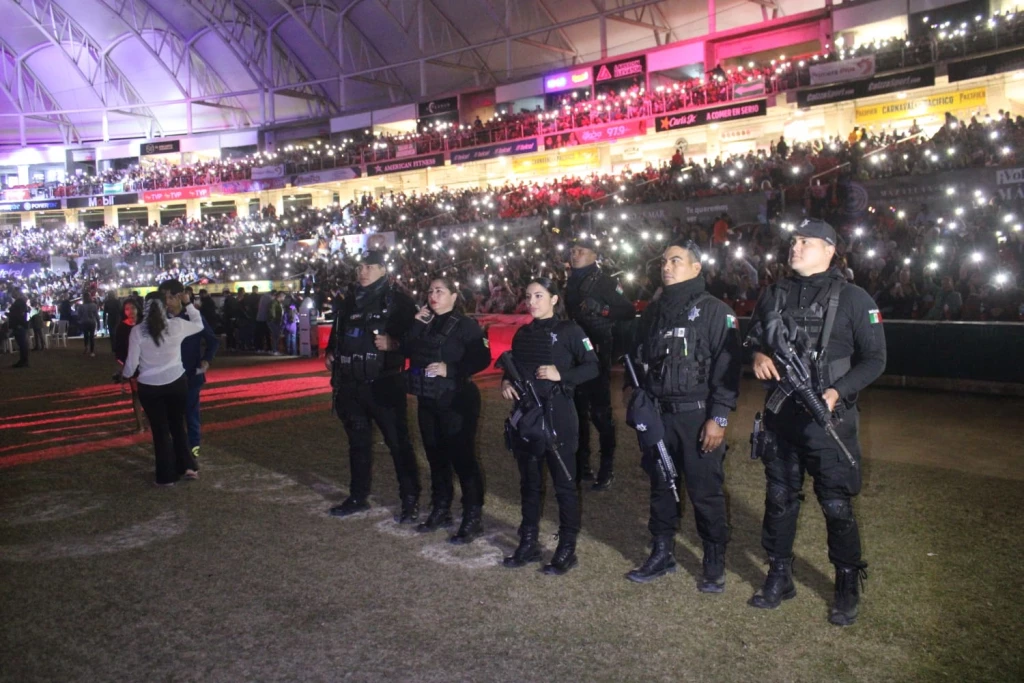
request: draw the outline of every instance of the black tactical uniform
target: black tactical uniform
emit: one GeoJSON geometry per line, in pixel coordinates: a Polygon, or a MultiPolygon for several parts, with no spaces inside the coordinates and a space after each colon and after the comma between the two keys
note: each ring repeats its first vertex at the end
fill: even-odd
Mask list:
{"type": "MultiPolygon", "coordinates": [[[[751,599],[751,606],[772,609],[796,594],[791,575],[793,548],[805,471],[814,478],[814,492],[825,515],[830,561],[836,566],[836,601],[829,621],[844,626],[855,620],[860,581],[866,564],[862,562],[859,532],[851,502],[861,489],[861,469],[850,464],[833,439],[815,421],[796,394],[786,396],[774,381],[768,383],[768,398],[763,425],[775,442],[761,454],[768,480],[761,542],[769,557],[770,570],[763,589],[751,599]]],[[[883,373],[886,360],[885,338],[876,305],[865,290],[846,282],[838,268],[807,277],[795,275],[767,289],[755,308],[747,345],[771,356],[763,322],[775,312],[807,333],[811,348],[805,350],[803,362],[811,372],[815,395],[820,396],[831,387],[841,396],[833,414],[836,433],[859,464],[857,395],[883,373]]],[[[835,233],[826,223],[812,220],[798,228],[796,234],[835,240],[835,233]]]]}
{"type": "Polygon", "coordinates": [[[416,309],[411,298],[394,288],[387,276],[366,287],[352,286],[334,322],[326,351],[333,359],[332,382],[335,412],[343,422],[350,447],[351,483],[350,496],[343,504],[332,509],[332,514],[342,516],[368,508],[372,467],[372,437],[371,420],[376,423],[393,458],[401,496],[403,521],[412,522],[417,517],[420,488],[416,458],[408,433],[406,388],[403,373],[405,359],[400,350],[379,351],[375,345],[375,334],[386,334],[395,340],[401,339],[411,328],[416,309]]]}
{"type": "MultiPolygon", "coordinates": [[[[522,377],[532,380],[545,409],[545,413],[557,436],[557,447],[562,463],[550,449],[525,447],[521,441],[514,442],[513,449],[520,472],[522,523],[519,529],[520,543],[513,555],[505,559],[505,566],[518,567],[540,559],[538,536],[541,513],[542,468],[546,462],[552,477],[559,509],[559,543],[550,564],[544,567],[546,573],[561,574],[576,565],[575,545],[580,526],[580,512],[576,486],[576,463],[574,457],[578,435],[578,419],[573,400],[574,388],[598,375],[598,361],[592,345],[581,328],[571,321],[550,318],[536,319],[516,332],[512,342],[512,355],[522,377]],[[555,365],[561,378],[559,382],[533,379],[541,365],[555,365]],[[563,463],[569,474],[568,479],[562,468],[563,463]]],[[[506,372],[505,380],[511,379],[506,372]]]]}
{"type": "MultiPolygon", "coordinates": [[[[713,452],[701,452],[702,434],[706,421],[713,420],[724,427],[729,413],[736,408],[741,368],[740,344],[733,312],[727,305],[706,292],[704,276],[664,287],[662,295],[643,312],[631,357],[645,369],[642,388],[658,402],[665,431],[665,444],[692,502],[697,530],[704,549],[703,576],[698,586],[702,592],[721,592],[724,587],[724,554],[728,538],[723,463],[726,450],[725,441],[713,452]]],[[[649,448],[641,461],[651,480],[649,529],[654,539],[652,554],[643,566],[626,575],[632,580],[643,583],[675,570],[673,551],[679,511],[670,487],[658,470],[655,450],[649,448]]]]}
{"type": "Polygon", "coordinates": [[[452,469],[459,475],[462,492],[463,519],[457,534],[450,539],[454,543],[467,543],[480,533],[483,498],[483,481],[475,450],[475,439],[481,404],[479,389],[469,378],[490,365],[490,352],[481,328],[475,320],[455,311],[435,316],[427,324],[417,319],[403,343],[403,350],[410,359],[410,366],[406,376],[408,392],[418,397],[418,419],[422,440],[431,471],[432,509],[429,516],[417,529],[426,532],[450,524],[452,520],[450,509],[453,497],[452,469]],[[429,376],[424,369],[434,362],[446,363],[446,377],[429,376]]]}
{"type": "Polygon", "coordinates": [[[578,449],[576,454],[577,466],[581,479],[588,479],[592,476],[590,462],[590,428],[588,417],[598,431],[600,450],[600,465],[594,490],[605,490],[613,477],[615,433],[610,394],[610,376],[613,354],[613,329],[615,321],[632,319],[635,315],[634,306],[622,293],[615,279],[602,272],[597,263],[585,268],[574,269],[566,285],[565,298],[570,317],[583,329],[595,347],[599,363],[599,373],[597,377],[576,387],[575,402],[580,424],[578,449]]]}

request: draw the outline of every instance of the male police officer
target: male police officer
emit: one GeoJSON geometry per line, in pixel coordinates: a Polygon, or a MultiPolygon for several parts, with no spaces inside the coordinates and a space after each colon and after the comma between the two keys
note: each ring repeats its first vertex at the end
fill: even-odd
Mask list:
{"type": "Polygon", "coordinates": [[[572,271],[566,286],[566,306],[571,319],[580,325],[595,347],[599,362],[599,376],[577,387],[574,400],[579,418],[579,444],[576,456],[580,481],[593,478],[590,465],[590,420],[599,433],[600,465],[596,481],[591,488],[596,491],[606,490],[612,482],[614,461],[615,433],[610,396],[610,375],[613,352],[613,328],[615,321],[633,319],[635,312],[632,303],[624,296],[615,279],[601,271],[597,263],[597,245],[591,235],[576,240],[570,254],[572,271]]]}
{"type": "Polygon", "coordinates": [[[859,463],[857,395],[883,372],[886,360],[885,340],[877,307],[865,290],[846,282],[840,270],[830,267],[837,239],[834,229],[822,220],[806,219],[796,228],[791,242],[790,265],[795,274],[766,290],[756,306],[747,343],[754,348],[753,369],[757,378],[768,382],[769,393],[764,424],[768,437],[760,454],[765,466],[767,487],[762,536],[770,567],[763,588],[749,600],[753,607],[772,609],[796,595],[792,575],[793,548],[805,470],[814,478],[814,490],[826,518],[829,558],[836,570],[834,603],[828,620],[841,627],[855,622],[859,597],[859,581],[864,575],[859,532],[850,500],[861,491],[860,471],[812,416],[802,398],[779,387],[780,369],[773,360],[772,319],[791,330],[791,335],[805,340],[796,346],[812,376],[814,396],[821,396],[828,410],[832,410],[835,431],[855,462],[859,463]]]}
{"type": "Polygon", "coordinates": [[[401,500],[400,523],[417,522],[420,487],[416,457],[408,433],[405,383],[403,375],[404,357],[399,349],[399,340],[412,326],[416,308],[412,300],[388,282],[384,252],[368,250],[357,267],[357,279],[336,316],[326,351],[326,367],[331,371],[335,412],[343,422],[350,447],[351,484],[349,498],[329,511],[332,515],[342,517],[368,509],[372,467],[372,435],[371,420],[377,424],[394,461],[401,500]]]}
{"type": "MultiPolygon", "coordinates": [[[[724,483],[725,431],[728,413],[736,408],[741,368],[741,353],[735,317],[729,307],[706,292],[699,247],[689,240],[673,243],[664,251],[662,271],[664,288],[661,296],[644,311],[630,357],[646,371],[640,388],[653,399],[665,432],[664,441],[677,472],[681,472],[694,512],[697,529],[703,545],[703,571],[697,587],[701,592],[718,593],[724,591],[725,577],[724,555],[728,537],[724,483]]],[[[679,512],[668,478],[658,465],[655,449],[646,449],[642,460],[651,480],[649,529],[653,537],[653,552],[641,567],[626,574],[634,582],[648,582],[676,569],[673,549],[679,512]]],[[[629,419],[641,431],[647,427],[632,414],[636,406],[631,405],[629,419]]],[[[659,419],[656,414],[645,419],[659,419]]]]}

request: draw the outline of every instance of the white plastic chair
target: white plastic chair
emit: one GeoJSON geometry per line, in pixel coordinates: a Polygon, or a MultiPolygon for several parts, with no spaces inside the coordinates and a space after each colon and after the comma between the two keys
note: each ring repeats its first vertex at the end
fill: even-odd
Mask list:
{"type": "Polygon", "coordinates": [[[61,344],[65,347],[67,346],[68,330],[68,320],[61,320],[56,322],[56,328],[53,336],[56,344],[61,344]]]}

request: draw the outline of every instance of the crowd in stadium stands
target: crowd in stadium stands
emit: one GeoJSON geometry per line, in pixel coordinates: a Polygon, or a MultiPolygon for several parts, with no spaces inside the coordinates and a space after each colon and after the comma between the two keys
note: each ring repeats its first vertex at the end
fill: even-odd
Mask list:
{"type": "Polygon", "coordinates": [[[907,36],[873,41],[850,47],[838,44],[819,54],[773,60],[766,64],[739,64],[715,68],[702,77],[678,81],[645,91],[638,83],[585,102],[568,95],[550,109],[496,112],[489,120],[460,125],[441,123],[407,135],[380,134],[334,144],[319,142],[310,145],[288,146],[272,154],[258,154],[241,159],[208,160],[174,167],[163,162],[106,172],[98,176],[78,176],[34,190],[37,194],[56,197],[103,194],[103,186],[121,183],[124,192],[203,185],[250,178],[253,167],[284,164],[287,175],[392,158],[411,145],[416,155],[549,134],[606,122],[653,116],[662,113],[710,105],[731,100],[737,85],[763,80],[768,94],[810,85],[810,68],[813,64],[870,55],[875,57],[877,72],[932,63],[1024,43],[1024,14],[1008,13],[953,25],[946,23],[933,25],[928,38],[911,40],[907,36]]]}

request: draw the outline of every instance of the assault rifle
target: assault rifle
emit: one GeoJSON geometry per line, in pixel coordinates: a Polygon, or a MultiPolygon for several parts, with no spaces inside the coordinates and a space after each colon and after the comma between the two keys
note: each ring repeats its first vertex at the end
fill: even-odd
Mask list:
{"type": "Polygon", "coordinates": [[[779,389],[787,396],[795,393],[815,420],[835,442],[851,466],[856,469],[858,465],[854,457],[840,438],[835,428],[830,411],[822,398],[814,390],[811,374],[793,343],[798,336],[797,331],[788,329],[785,320],[779,313],[774,312],[766,316],[764,327],[766,340],[781,378],[779,389]]]}
{"type": "Polygon", "coordinates": [[[664,443],[664,425],[654,400],[646,390],[642,388],[631,358],[627,353],[624,359],[626,370],[635,394],[628,408],[626,422],[636,430],[639,444],[642,451],[652,448],[656,450],[658,457],[656,462],[662,479],[670,487],[677,504],[680,500],[676,483],[677,473],[673,460],[664,443]]]}
{"type": "Polygon", "coordinates": [[[504,351],[495,363],[496,368],[508,374],[519,397],[515,407],[506,424],[518,434],[521,439],[528,442],[543,441],[546,450],[553,453],[567,481],[573,480],[558,449],[559,445],[557,433],[554,428],[550,400],[545,404],[540,398],[532,380],[523,377],[510,351],[504,351]]]}

